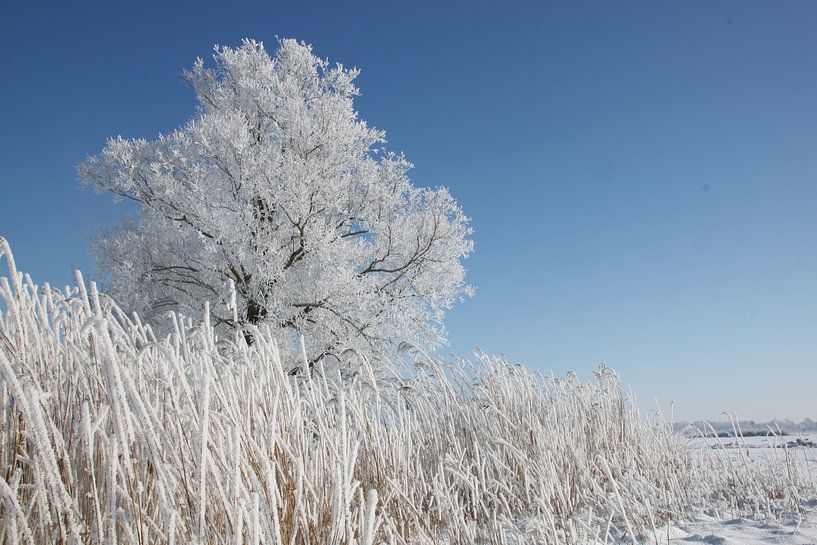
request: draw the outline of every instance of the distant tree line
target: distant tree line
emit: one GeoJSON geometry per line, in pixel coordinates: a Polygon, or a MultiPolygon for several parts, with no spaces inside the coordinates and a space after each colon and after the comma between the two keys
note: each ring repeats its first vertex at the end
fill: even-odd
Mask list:
{"type": "MultiPolygon", "coordinates": [[[[771,435],[775,434],[782,435],[801,432],[817,432],[817,421],[807,417],[798,423],[790,419],[775,419],[764,422],[757,422],[753,420],[740,421],[736,423],[739,430],[745,436],[771,435]]],[[[709,434],[713,431],[718,435],[724,437],[733,436],[735,425],[730,421],[701,421],[689,422],[683,421],[675,423],[674,427],[678,431],[697,429],[709,434]]]]}

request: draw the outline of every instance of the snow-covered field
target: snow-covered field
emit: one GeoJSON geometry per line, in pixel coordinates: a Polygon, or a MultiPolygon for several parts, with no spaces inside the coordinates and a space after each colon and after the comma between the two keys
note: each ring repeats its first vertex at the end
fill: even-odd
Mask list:
{"type": "MultiPolygon", "coordinates": [[[[746,545],[777,544],[817,545],[817,502],[814,498],[817,493],[817,488],[812,488],[811,496],[802,498],[801,512],[781,513],[777,518],[751,517],[734,517],[732,513],[724,515],[712,508],[707,514],[699,514],[694,521],[664,527],[658,534],[658,543],[746,545]]],[[[725,458],[732,464],[760,464],[768,475],[787,471],[794,467],[803,473],[803,478],[809,483],[817,483],[817,446],[817,432],[791,433],[780,437],[765,436],[719,438],[707,437],[690,438],[688,445],[695,456],[725,458]]]]}
{"type": "Polygon", "coordinates": [[[693,448],[704,448],[745,449],[756,454],[763,454],[770,449],[784,450],[784,448],[803,450],[810,448],[817,448],[817,432],[790,432],[780,435],[741,437],[703,437],[697,436],[689,430],[686,434],[690,436],[689,446],[693,448]]]}
{"type": "Polygon", "coordinates": [[[663,529],[658,532],[658,543],[696,544],[717,545],[785,545],[817,545],[817,526],[814,522],[817,512],[813,504],[808,510],[808,517],[799,524],[795,521],[761,521],[749,519],[719,519],[713,516],[700,516],[695,522],[663,529]]]}
{"type": "MultiPolygon", "coordinates": [[[[746,545],[777,544],[817,545],[817,501],[813,500],[817,492],[817,488],[812,488],[811,495],[802,499],[801,512],[781,513],[777,518],[751,517],[736,517],[732,514],[722,514],[713,508],[706,514],[699,514],[694,521],[665,527],[658,534],[658,543],[746,545]]],[[[767,474],[786,472],[793,466],[803,473],[806,482],[817,483],[817,448],[812,447],[817,441],[817,432],[791,434],[779,437],[697,438],[689,440],[689,447],[696,456],[706,458],[714,455],[720,458],[726,454],[730,463],[739,464],[747,463],[762,464],[767,474]]]]}
{"type": "Polygon", "coordinates": [[[162,338],[77,277],[77,288],[61,291],[37,287],[16,271],[9,249],[0,237],[10,273],[0,287],[0,545],[37,543],[242,544],[340,544],[609,543],[669,539],[680,543],[813,543],[815,484],[812,449],[716,449],[684,439],[657,415],[643,415],[623,393],[616,373],[601,367],[590,382],[581,382],[573,375],[553,380],[487,355],[474,364],[438,362],[421,353],[407,353],[391,366],[373,369],[363,357],[351,368],[319,367],[293,377],[269,330],[255,330],[252,346],[241,336],[220,340],[207,322],[196,324],[177,315],[174,333],[162,338]]]}

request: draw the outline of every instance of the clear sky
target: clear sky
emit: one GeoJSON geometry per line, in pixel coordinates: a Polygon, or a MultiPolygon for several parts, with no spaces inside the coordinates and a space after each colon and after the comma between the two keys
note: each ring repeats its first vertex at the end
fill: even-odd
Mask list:
{"type": "Polygon", "coordinates": [[[238,45],[244,36],[262,40],[273,50],[277,35],[311,42],[319,55],[362,69],[358,110],[369,123],[387,131],[390,146],[417,164],[412,177],[417,185],[447,185],[473,221],[476,251],[466,265],[478,295],[450,312],[450,351],[468,355],[476,345],[545,372],[575,369],[584,378],[603,360],[620,372],[646,407],[657,398],[683,418],[716,418],[726,409],[748,419],[817,417],[817,1],[662,2],[644,1],[326,3],[292,2],[5,2],[0,14],[0,231],[11,242],[19,265],[39,282],[68,283],[74,266],[94,275],[85,240],[99,224],[110,224],[128,209],[78,186],[73,166],[100,150],[109,135],[152,138],[183,123],[193,114],[194,97],[178,76],[198,56],[209,57],[214,44],[238,45]]]}

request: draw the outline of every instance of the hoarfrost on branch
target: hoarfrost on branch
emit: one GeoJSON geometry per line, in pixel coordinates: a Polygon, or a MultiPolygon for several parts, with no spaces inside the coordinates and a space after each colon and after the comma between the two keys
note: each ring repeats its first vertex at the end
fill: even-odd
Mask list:
{"type": "Polygon", "coordinates": [[[368,126],[353,109],[357,71],[318,58],[307,45],[286,38],[272,57],[259,42],[245,40],[239,48],[216,47],[213,68],[198,59],[184,77],[199,99],[196,115],[184,126],[155,140],[111,138],[101,154],[88,159],[77,169],[84,184],[139,203],[139,217],[102,232],[93,246],[108,292],[129,308],[152,316],[172,310],[193,316],[202,313],[203,301],[210,301],[211,320],[224,330],[266,323],[278,328],[284,343],[305,335],[310,362],[354,350],[377,356],[404,341],[429,350],[445,341],[444,312],[471,289],[464,281],[463,260],[472,250],[468,220],[447,189],[414,187],[406,174],[412,166],[402,155],[384,150],[385,134],[368,126]],[[237,309],[231,308],[233,284],[237,309]]]}

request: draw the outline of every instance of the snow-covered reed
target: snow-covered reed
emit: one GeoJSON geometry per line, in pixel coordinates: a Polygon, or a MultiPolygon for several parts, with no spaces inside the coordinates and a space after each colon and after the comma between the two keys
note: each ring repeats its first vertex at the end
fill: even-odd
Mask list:
{"type": "Polygon", "coordinates": [[[501,359],[483,356],[475,363],[444,364],[421,353],[406,354],[400,365],[374,370],[361,354],[349,369],[319,367],[291,376],[268,329],[254,330],[252,346],[242,337],[218,339],[207,322],[198,325],[175,315],[173,334],[160,339],[135,316],[128,316],[78,274],[76,287],[59,290],[37,286],[16,270],[8,244],[0,237],[0,253],[5,255],[10,277],[0,279],[0,521],[0,544],[90,543],[109,544],[242,544],[563,543],[610,542],[651,535],[660,524],[712,506],[741,513],[772,514],[797,506],[814,488],[814,481],[793,456],[759,471],[754,461],[712,452],[697,457],[659,417],[644,417],[623,394],[616,373],[601,367],[591,382],[545,378],[501,359]]]}

